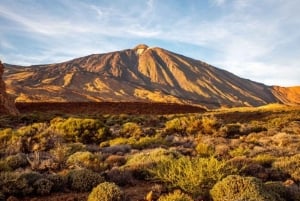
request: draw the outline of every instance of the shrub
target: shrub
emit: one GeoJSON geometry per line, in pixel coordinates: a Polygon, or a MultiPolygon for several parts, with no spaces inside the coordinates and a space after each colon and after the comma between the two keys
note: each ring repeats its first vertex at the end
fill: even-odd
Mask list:
{"type": "Polygon", "coordinates": [[[21,177],[22,175],[18,174],[20,173],[8,172],[1,172],[0,175],[0,189],[4,194],[9,195],[21,196],[28,195],[33,192],[33,188],[25,178],[21,177]]]}
{"type": "Polygon", "coordinates": [[[152,174],[154,178],[166,183],[170,188],[179,188],[186,192],[191,194],[195,197],[201,196],[204,197],[208,195],[208,191],[215,183],[223,178],[228,175],[236,172],[236,170],[228,165],[223,161],[219,161],[213,157],[209,158],[197,158],[181,157],[178,159],[171,159],[163,161],[159,163],[155,166],[149,170],[152,174]]]}
{"type": "Polygon", "coordinates": [[[21,173],[20,178],[24,179],[23,178],[27,181],[30,186],[32,186],[35,182],[43,177],[40,173],[36,172],[27,172],[22,174],[21,173]]]}
{"type": "Polygon", "coordinates": [[[50,194],[51,191],[54,184],[52,183],[54,182],[52,182],[47,179],[42,178],[42,179],[37,180],[33,185],[34,188],[37,194],[41,195],[45,195],[50,194]]]}
{"type": "Polygon", "coordinates": [[[216,129],[218,123],[216,117],[214,116],[206,116],[202,117],[202,124],[203,128],[202,132],[205,134],[211,134],[215,133],[216,129]]]}
{"type": "Polygon", "coordinates": [[[125,168],[112,168],[111,170],[107,172],[107,176],[108,180],[115,183],[120,186],[123,186],[134,183],[133,182],[133,176],[131,171],[125,168]]]}
{"type": "Polygon", "coordinates": [[[111,155],[107,157],[105,161],[105,163],[109,165],[111,167],[124,165],[126,162],[126,158],[123,156],[115,155],[111,155]]]}
{"type": "Polygon", "coordinates": [[[269,154],[259,154],[261,155],[257,155],[253,160],[257,162],[263,166],[266,167],[271,167],[273,162],[277,159],[273,156],[269,154]]]}
{"type": "Polygon", "coordinates": [[[101,121],[94,119],[69,118],[67,119],[62,119],[56,120],[51,121],[51,127],[61,134],[62,134],[63,138],[69,142],[81,142],[86,144],[91,143],[99,143],[106,140],[110,137],[111,133],[110,134],[109,129],[105,128],[101,121]]]}
{"type": "Polygon", "coordinates": [[[249,149],[245,148],[244,148],[240,146],[241,147],[238,147],[230,151],[229,152],[230,156],[232,157],[245,156],[249,153],[249,149]]]}
{"type": "Polygon", "coordinates": [[[198,143],[196,147],[196,150],[199,156],[202,157],[208,157],[213,155],[215,151],[214,147],[211,145],[210,145],[203,143],[198,143]]]}
{"type": "Polygon", "coordinates": [[[48,174],[46,178],[53,183],[52,190],[53,191],[55,192],[62,191],[62,190],[64,187],[66,183],[66,179],[65,177],[58,174],[50,174],[49,176],[48,174]]]}
{"type": "Polygon", "coordinates": [[[177,133],[183,135],[187,134],[186,133],[186,129],[189,123],[189,119],[186,117],[181,117],[179,118],[175,118],[166,122],[165,125],[165,132],[168,134],[172,134],[177,133]]]}
{"type": "Polygon", "coordinates": [[[169,193],[168,195],[164,195],[159,197],[158,201],[193,201],[193,199],[189,196],[185,194],[180,191],[176,190],[178,191],[174,191],[173,193],[169,193]]]}
{"type": "Polygon", "coordinates": [[[100,176],[101,175],[90,170],[85,169],[81,169],[79,170],[73,170],[68,173],[68,183],[71,189],[75,191],[83,192],[87,192],[91,190],[92,188],[96,186],[100,183],[104,181],[104,179],[100,176]]]}
{"type": "Polygon", "coordinates": [[[162,148],[158,148],[150,150],[134,154],[130,156],[129,157],[126,163],[126,166],[137,166],[141,168],[151,167],[157,163],[167,160],[171,159],[169,158],[174,158],[179,156],[180,154],[176,152],[167,150],[162,148]]]}
{"type": "Polygon", "coordinates": [[[272,182],[267,182],[265,183],[265,187],[269,193],[273,194],[273,196],[277,197],[278,200],[282,199],[285,200],[289,200],[293,196],[289,194],[288,189],[284,186],[282,182],[278,182],[270,181],[272,182]]]}
{"type": "Polygon", "coordinates": [[[244,200],[251,201],[279,201],[270,193],[266,190],[262,182],[258,179],[254,177],[244,177],[236,175],[231,175],[216,183],[210,191],[211,196],[214,201],[225,201],[223,200],[230,201],[244,200]]]}
{"type": "Polygon", "coordinates": [[[283,157],[279,158],[273,163],[273,167],[276,169],[278,169],[281,171],[290,175],[292,179],[298,182],[300,181],[300,154],[295,155],[290,157],[283,157]]]}
{"type": "Polygon", "coordinates": [[[222,136],[225,137],[233,137],[237,136],[241,134],[240,129],[241,129],[241,125],[239,124],[228,124],[224,126],[220,129],[220,133],[222,133],[222,136]]]}
{"type": "Polygon", "coordinates": [[[67,160],[67,165],[71,166],[72,165],[78,167],[84,168],[91,169],[95,171],[102,171],[106,169],[106,165],[102,162],[101,161],[99,157],[94,154],[90,153],[92,152],[84,151],[86,152],[77,152],[71,155],[67,160]]]}
{"type": "Polygon", "coordinates": [[[152,148],[167,144],[166,143],[166,142],[161,136],[157,135],[158,136],[154,136],[148,137],[150,136],[141,137],[140,139],[133,141],[129,143],[133,148],[138,149],[143,149],[151,147],[152,148]]]}
{"type": "Polygon", "coordinates": [[[108,182],[104,182],[95,187],[89,195],[88,197],[88,201],[123,201],[124,199],[124,195],[120,188],[115,184],[113,183],[108,182]]]}
{"type": "Polygon", "coordinates": [[[123,124],[120,131],[119,130],[119,134],[123,137],[132,137],[137,138],[141,137],[143,133],[142,128],[136,123],[132,122],[128,122],[124,124],[123,124]]]}
{"type": "Polygon", "coordinates": [[[5,128],[7,129],[0,130],[0,148],[4,147],[6,143],[6,142],[10,140],[14,133],[14,130],[10,128],[5,128]]]}
{"type": "Polygon", "coordinates": [[[10,156],[7,157],[6,160],[5,160],[9,167],[13,169],[18,169],[16,168],[24,167],[28,165],[28,162],[26,158],[26,154],[20,153],[18,153],[18,154],[10,156]]]}
{"type": "Polygon", "coordinates": [[[0,172],[5,171],[11,171],[11,167],[9,166],[5,160],[0,160],[0,172]]]}

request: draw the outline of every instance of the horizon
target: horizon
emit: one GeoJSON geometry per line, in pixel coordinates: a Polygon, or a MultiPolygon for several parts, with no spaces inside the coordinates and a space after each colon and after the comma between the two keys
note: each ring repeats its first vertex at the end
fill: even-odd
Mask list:
{"type": "Polygon", "coordinates": [[[160,2],[156,0],[132,1],[119,0],[112,2],[104,0],[96,2],[90,1],[71,1],[67,0],[59,1],[30,1],[26,2],[3,0],[0,4],[0,60],[4,63],[27,66],[32,65],[58,63],[93,54],[99,54],[134,48],[138,44],[159,47],[212,65],[218,68],[223,69],[243,78],[270,85],[289,86],[300,86],[300,58],[298,57],[300,50],[297,46],[300,41],[300,32],[297,28],[300,24],[299,2],[285,2],[278,0],[251,1],[231,0],[183,1],[178,2],[168,1],[160,2]]]}

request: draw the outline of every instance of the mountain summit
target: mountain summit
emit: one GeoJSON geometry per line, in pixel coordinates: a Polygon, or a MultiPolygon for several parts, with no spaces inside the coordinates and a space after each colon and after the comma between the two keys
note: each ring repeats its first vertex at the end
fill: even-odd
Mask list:
{"type": "Polygon", "coordinates": [[[269,86],[249,80],[241,78],[227,71],[219,69],[201,61],[183,56],[158,47],[149,47],[143,43],[131,49],[127,49],[103,54],[95,54],[75,59],[61,63],[44,65],[39,65],[24,67],[6,64],[5,76],[8,92],[15,95],[17,97],[16,101],[23,102],[45,102],[49,101],[54,102],[94,101],[133,102],[139,101],[144,102],[168,102],[200,105],[209,108],[244,106],[257,106],[275,102],[292,103],[300,103],[299,90],[292,90],[286,88],[269,86]],[[286,94],[291,92],[295,93],[292,99],[286,94]]]}

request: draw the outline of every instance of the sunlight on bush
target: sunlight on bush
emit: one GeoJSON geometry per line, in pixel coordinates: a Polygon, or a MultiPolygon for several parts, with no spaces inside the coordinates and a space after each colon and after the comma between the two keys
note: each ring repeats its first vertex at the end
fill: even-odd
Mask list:
{"type": "Polygon", "coordinates": [[[171,158],[175,158],[179,156],[180,156],[180,154],[176,152],[167,150],[162,148],[157,148],[151,150],[140,152],[142,153],[137,153],[129,157],[128,158],[126,165],[127,166],[138,166],[142,168],[143,167],[148,167],[152,166],[157,163],[162,162],[171,158]]]}
{"type": "Polygon", "coordinates": [[[164,195],[159,197],[158,201],[193,201],[193,199],[189,196],[185,194],[178,190],[176,190],[172,193],[168,193],[170,194],[164,195]]]}
{"type": "Polygon", "coordinates": [[[181,188],[184,192],[191,193],[194,197],[201,196],[207,196],[209,190],[215,183],[223,178],[228,175],[236,172],[236,170],[228,165],[223,161],[219,161],[213,157],[209,158],[197,158],[181,157],[177,159],[170,159],[162,161],[148,171],[154,176],[152,177],[167,184],[171,188],[181,188]]]}
{"type": "Polygon", "coordinates": [[[124,195],[120,188],[115,184],[110,182],[104,182],[95,187],[89,195],[87,201],[123,201],[124,199],[124,195]]]}
{"type": "Polygon", "coordinates": [[[104,181],[104,179],[100,176],[101,175],[90,170],[84,169],[80,169],[78,170],[73,170],[68,173],[68,183],[71,189],[76,191],[83,192],[87,192],[91,190],[92,190],[92,188],[96,186],[100,183],[104,181]]]}
{"type": "Polygon", "coordinates": [[[213,156],[213,155],[215,151],[214,147],[211,145],[210,145],[203,143],[198,143],[195,149],[196,149],[197,153],[200,157],[208,157],[213,156]]]}
{"type": "Polygon", "coordinates": [[[51,121],[51,128],[55,130],[63,136],[66,141],[71,142],[93,143],[99,143],[108,139],[111,135],[110,130],[105,127],[101,121],[94,119],[87,119],[73,118],[71,117],[67,119],[55,119],[51,121]]]}
{"type": "Polygon", "coordinates": [[[258,179],[254,177],[244,177],[236,175],[231,175],[216,183],[210,191],[211,196],[214,201],[225,201],[223,200],[230,201],[244,200],[251,201],[280,201],[275,198],[272,194],[267,191],[262,182],[258,179]]]}
{"type": "Polygon", "coordinates": [[[276,160],[276,157],[273,156],[269,154],[261,154],[257,155],[254,159],[253,157],[253,160],[266,167],[271,167],[273,162],[276,160]]]}
{"type": "Polygon", "coordinates": [[[273,167],[282,171],[289,174],[293,180],[297,181],[298,183],[300,180],[300,154],[295,155],[290,157],[283,157],[279,158],[273,163],[273,167]]]}
{"type": "Polygon", "coordinates": [[[238,147],[230,151],[229,152],[229,153],[231,157],[246,156],[249,152],[250,151],[246,148],[240,147],[238,147]]]}
{"type": "Polygon", "coordinates": [[[124,124],[123,124],[119,132],[119,134],[123,137],[132,137],[137,138],[141,137],[143,133],[142,128],[136,123],[132,122],[128,122],[124,124]]]}
{"type": "Polygon", "coordinates": [[[72,166],[83,168],[91,169],[94,171],[102,171],[106,169],[107,167],[100,159],[100,157],[90,152],[86,151],[84,152],[77,152],[68,157],[67,162],[66,160],[67,165],[72,166]]]}

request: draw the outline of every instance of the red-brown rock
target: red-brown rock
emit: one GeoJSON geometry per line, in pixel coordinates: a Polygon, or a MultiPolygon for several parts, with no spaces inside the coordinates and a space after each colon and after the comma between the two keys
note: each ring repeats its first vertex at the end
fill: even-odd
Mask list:
{"type": "Polygon", "coordinates": [[[4,81],[2,80],[2,76],[4,71],[4,67],[1,61],[0,62],[0,115],[3,114],[8,114],[15,115],[19,114],[19,113],[15,106],[14,99],[11,97],[6,93],[6,89],[4,81]]]}

